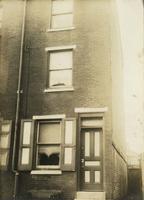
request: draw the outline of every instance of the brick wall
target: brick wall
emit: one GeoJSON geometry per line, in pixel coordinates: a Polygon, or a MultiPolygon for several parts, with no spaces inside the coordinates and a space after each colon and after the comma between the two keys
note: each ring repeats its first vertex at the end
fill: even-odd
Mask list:
{"type": "MultiPolygon", "coordinates": [[[[22,14],[23,2],[18,0],[2,0],[3,14],[2,21],[3,19],[2,25],[0,41],[1,50],[0,53],[1,60],[0,61],[0,115],[6,120],[11,119],[9,120],[14,120],[15,118],[16,94],[17,88],[18,75],[19,63],[20,39],[21,41],[21,26],[22,14]]],[[[1,171],[0,174],[0,199],[3,200],[11,200],[13,196],[14,184],[14,173],[12,173],[10,169],[9,171],[1,171]]],[[[9,157],[12,158],[12,155],[9,157]]],[[[12,144],[11,147],[13,146],[12,144]]]]}
{"type": "Polygon", "coordinates": [[[18,79],[19,61],[20,44],[21,38],[21,30],[23,7],[23,2],[18,0],[12,0],[14,1],[7,0],[6,1],[2,1],[3,9],[3,21],[1,33],[1,55],[0,76],[0,108],[2,115],[3,119],[14,119],[15,115],[16,98],[17,84],[18,79]]]}
{"type": "MultiPolygon", "coordinates": [[[[22,85],[23,93],[21,96],[21,108],[20,112],[21,118],[30,118],[34,115],[61,114],[64,113],[68,117],[75,117],[74,107],[108,107],[108,111],[105,116],[105,154],[104,159],[105,167],[105,183],[107,195],[107,199],[112,200],[112,175],[111,170],[112,162],[111,158],[112,152],[112,116],[116,117],[118,126],[114,130],[113,134],[121,135],[122,131],[118,131],[120,124],[121,114],[119,114],[122,106],[117,108],[115,103],[112,115],[112,94],[115,94],[115,98],[119,93],[120,85],[112,91],[112,70],[116,66],[120,69],[120,64],[116,65],[117,61],[116,58],[111,69],[111,64],[112,57],[115,47],[111,51],[111,41],[112,32],[111,16],[111,6],[110,1],[102,0],[75,0],[74,23],[75,29],[70,31],[52,32],[46,32],[49,26],[50,16],[49,7],[50,9],[50,0],[32,0],[27,2],[26,23],[25,34],[22,85]],[[44,89],[46,88],[47,56],[45,51],[45,47],[69,45],[77,45],[74,54],[73,78],[74,84],[74,91],[69,92],[49,93],[44,93],[44,89]]],[[[23,1],[17,0],[11,1],[9,0],[4,2],[5,10],[5,24],[3,28],[2,45],[2,58],[1,75],[2,85],[0,85],[0,92],[1,96],[0,105],[3,117],[7,119],[14,119],[15,113],[17,82],[19,63],[19,58],[21,31],[21,18],[23,1]]],[[[53,176],[49,177],[39,176],[33,176],[23,173],[20,177],[20,192],[23,193],[31,189],[43,187],[48,188],[55,187],[59,189],[64,187],[66,199],[72,199],[76,190],[77,180],[76,173],[63,174],[62,176],[53,176]]],[[[117,75],[113,81],[120,80],[119,71],[114,71],[117,75]]],[[[121,106],[121,99],[120,99],[117,104],[121,106]]],[[[4,179],[8,184],[8,178],[4,179]]],[[[10,182],[13,189],[13,182],[10,182]]],[[[120,53],[116,50],[116,55],[120,53]]],[[[114,43],[116,46],[117,38],[114,43]]],[[[12,195],[11,191],[8,195],[12,195]]],[[[117,102],[117,97],[114,102],[117,102]]]]}
{"type": "Polygon", "coordinates": [[[112,160],[112,166],[111,170],[112,176],[113,177],[112,180],[112,194],[113,200],[115,200],[122,199],[125,195],[126,197],[127,191],[128,182],[127,179],[127,164],[123,157],[120,154],[114,146],[113,145],[112,160]]]}
{"type": "MultiPolygon", "coordinates": [[[[105,133],[106,137],[105,147],[106,151],[105,160],[105,177],[107,196],[110,200],[111,186],[111,180],[110,171],[111,159],[109,155],[111,155],[112,132],[111,123],[111,90],[112,86],[111,79],[111,67],[110,63],[111,57],[110,47],[111,43],[110,36],[110,29],[111,25],[110,20],[110,2],[104,0],[100,1],[90,0],[92,1],[84,0],[75,0],[74,23],[75,29],[70,31],[50,32],[45,31],[49,28],[50,14],[48,10],[50,6],[50,1],[43,0],[40,5],[38,0],[33,1],[28,1],[26,21],[25,44],[27,47],[24,52],[23,77],[23,86],[24,94],[23,92],[21,115],[22,118],[30,118],[34,115],[59,114],[65,113],[67,117],[75,117],[74,108],[77,107],[108,107],[108,111],[105,116],[105,133]],[[46,47],[69,45],[73,45],[73,44],[77,46],[74,52],[73,77],[74,87],[74,91],[70,92],[66,92],[44,93],[44,89],[46,88],[47,64],[47,56],[45,50],[46,47]]],[[[76,179],[73,179],[71,184],[74,188],[76,184],[76,179]]],[[[68,188],[70,185],[65,178],[68,188]]],[[[31,181],[24,183],[30,185],[31,181]]],[[[56,186],[53,181],[53,186],[56,186]]],[[[62,177],[60,178],[64,181],[62,177]]]]}
{"type": "Polygon", "coordinates": [[[47,190],[45,189],[52,190],[60,190],[63,192],[64,198],[66,200],[73,200],[75,196],[75,191],[77,190],[76,179],[76,173],[72,172],[63,172],[63,174],[61,175],[31,175],[31,176],[27,173],[21,173],[20,178],[20,184],[21,182],[19,189],[19,195],[22,196],[31,190],[47,190]]]}

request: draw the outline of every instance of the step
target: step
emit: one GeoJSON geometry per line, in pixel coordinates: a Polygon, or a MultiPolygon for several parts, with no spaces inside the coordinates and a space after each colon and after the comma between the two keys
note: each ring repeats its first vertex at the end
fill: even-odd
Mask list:
{"type": "Polygon", "coordinates": [[[105,200],[106,199],[105,196],[105,192],[87,192],[83,191],[85,192],[77,192],[76,196],[76,200],[105,200]]]}

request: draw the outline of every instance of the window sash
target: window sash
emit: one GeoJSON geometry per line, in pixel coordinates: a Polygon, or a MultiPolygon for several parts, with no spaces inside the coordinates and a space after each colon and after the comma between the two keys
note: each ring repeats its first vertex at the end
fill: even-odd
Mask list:
{"type": "Polygon", "coordinates": [[[51,5],[51,19],[50,28],[54,29],[58,29],[72,27],[73,25],[73,0],[52,0],[51,5]]]}
{"type": "Polygon", "coordinates": [[[66,1],[62,0],[52,0],[52,15],[57,14],[59,14],[68,13],[66,12],[71,13],[73,12],[73,0],[64,0],[66,1]]]}
{"type": "Polygon", "coordinates": [[[71,87],[72,85],[72,69],[68,69],[70,70],[61,70],[53,71],[49,71],[49,86],[50,88],[54,87],[52,88],[59,87],[71,87]]]}
{"type": "Polygon", "coordinates": [[[73,14],[71,13],[65,13],[67,14],[52,15],[51,20],[51,28],[54,29],[66,28],[74,26],[73,25],[73,14]]]}
{"type": "Polygon", "coordinates": [[[59,164],[57,165],[50,165],[46,164],[48,165],[39,164],[38,161],[39,163],[38,158],[38,153],[41,146],[42,148],[43,145],[39,145],[37,146],[37,150],[36,155],[37,153],[36,160],[36,168],[40,168],[51,169],[58,169],[62,166],[60,165],[61,163],[61,145],[60,144],[58,145],[45,145],[44,144],[44,148],[47,148],[51,146],[53,147],[57,147],[55,146],[59,147],[59,164]]]}
{"type": "Polygon", "coordinates": [[[67,49],[69,50],[61,50],[53,51],[49,52],[49,70],[58,70],[67,69],[71,69],[73,65],[73,50],[71,49],[67,49]]]}
{"type": "Polygon", "coordinates": [[[37,144],[60,144],[61,142],[61,125],[59,121],[54,121],[56,122],[39,122],[38,124],[37,139],[37,144]],[[53,133],[57,135],[55,136],[56,137],[54,138],[49,138],[53,136],[52,132],[50,131],[54,131],[50,129],[55,129],[55,128],[58,130],[53,130],[57,132],[53,133]],[[56,127],[50,127],[54,125],[56,127]],[[41,126],[46,126],[45,130],[44,127],[41,126]],[[49,130],[46,130],[47,127],[49,130]],[[44,137],[46,138],[42,138],[42,136],[44,137]],[[47,132],[49,132],[51,133],[46,133],[47,132]],[[60,138],[58,138],[56,136],[57,136],[60,138]],[[48,141],[47,139],[48,136],[48,141]],[[41,132],[42,131],[44,132],[41,132]]]}
{"type": "Polygon", "coordinates": [[[62,128],[61,121],[55,120],[57,121],[44,121],[38,122],[37,133],[36,151],[36,168],[54,169],[58,169],[60,168],[61,158],[61,142],[62,138],[61,140],[62,136],[61,130],[62,128]],[[59,146],[60,150],[59,157],[59,165],[39,165],[38,162],[38,152],[40,147],[48,148],[49,147],[53,147],[55,146],[59,146]],[[60,128],[59,129],[60,138],[60,142],[51,142],[43,143],[39,142],[40,128],[40,124],[59,124],[60,128]]]}
{"type": "Polygon", "coordinates": [[[71,87],[73,83],[73,49],[69,48],[71,49],[57,50],[53,51],[49,51],[48,56],[49,63],[48,66],[48,87],[50,88],[54,88],[59,87],[57,88],[66,87],[71,87]],[[59,54],[58,58],[59,60],[59,62],[55,62],[54,59],[54,54],[59,54]],[[67,59],[66,63],[62,64],[63,60],[65,60],[67,59]],[[62,56],[60,56],[61,53],[62,56]],[[51,61],[52,58],[52,63],[51,61]]]}

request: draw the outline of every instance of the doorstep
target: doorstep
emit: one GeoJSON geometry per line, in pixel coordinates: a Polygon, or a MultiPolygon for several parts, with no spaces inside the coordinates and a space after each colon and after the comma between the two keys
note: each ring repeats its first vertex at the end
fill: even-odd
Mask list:
{"type": "Polygon", "coordinates": [[[75,200],[104,200],[106,199],[105,195],[106,197],[105,192],[91,192],[83,191],[79,191],[76,193],[76,197],[75,200]]]}

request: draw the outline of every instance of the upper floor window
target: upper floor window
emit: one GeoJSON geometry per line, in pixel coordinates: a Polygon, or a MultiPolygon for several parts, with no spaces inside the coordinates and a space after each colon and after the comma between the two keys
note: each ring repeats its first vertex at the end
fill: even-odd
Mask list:
{"type": "Polygon", "coordinates": [[[73,0],[52,0],[52,9],[51,13],[52,11],[51,18],[51,29],[59,29],[68,28],[73,26],[73,0]]]}
{"type": "Polygon", "coordinates": [[[53,89],[72,88],[73,82],[72,84],[73,74],[73,49],[75,48],[75,44],[71,46],[51,48],[46,48],[46,51],[48,51],[48,87],[49,89],[53,89]]]}
{"type": "Polygon", "coordinates": [[[73,54],[72,50],[66,50],[64,51],[60,51],[50,52],[49,71],[49,87],[67,87],[72,85],[72,54],[73,54]]]}

